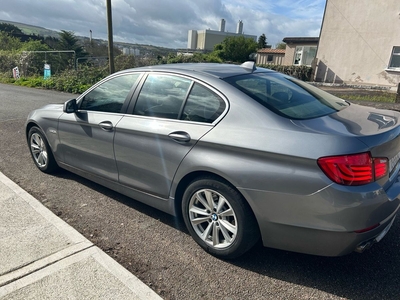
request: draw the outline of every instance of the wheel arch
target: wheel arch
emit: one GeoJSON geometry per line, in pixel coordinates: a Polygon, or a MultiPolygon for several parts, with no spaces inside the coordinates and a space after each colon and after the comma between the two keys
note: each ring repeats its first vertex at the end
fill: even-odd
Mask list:
{"type": "Polygon", "coordinates": [[[29,132],[31,128],[36,126],[37,127],[43,132],[43,130],[37,123],[33,121],[29,121],[26,125],[25,128],[25,132],[26,140],[28,141],[29,132]]]}
{"type": "Polygon", "coordinates": [[[208,177],[216,179],[222,181],[237,191],[241,196],[244,200],[245,204],[249,207],[258,226],[260,228],[257,218],[252,207],[249,202],[240,190],[236,188],[234,184],[233,184],[228,180],[220,175],[209,171],[202,171],[194,171],[187,174],[180,180],[175,189],[174,196],[174,208],[175,216],[182,220],[182,211],[181,207],[184,193],[186,189],[190,183],[197,179],[208,177]]]}
{"type": "Polygon", "coordinates": [[[25,127],[27,129],[25,130],[26,140],[29,147],[29,131],[30,131],[32,127],[36,127],[40,129],[46,139],[47,143],[49,144],[50,150],[54,156],[55,151],[53,143],[53,140],[49,139],[49,138],[46,133],[46,132],[39,124],[32,120],[28,121],[25,127]]]}
{"type": "Polygon", "coordinates": [[[196,171],[186,175],[180,182],[176,190],[176,195],[175,208],[179,213],[178,218],[183,219],[188,231],[197,244],[207,252],[217,257],[225,259],[234,259],[242,255],[253,247],[261,237],[260,227],[258,221],[252,208],[245,197],[236,187],[223,177],[211,172],[201,171],[196,171]],[[202,193],[208,191],[207,202],[210,204],[204,204],[204,200],[192,200],[198,197],[197,192],[202,193]],[[226,227],[226,223],[231,225],[226,227]],[[220,201],[221,196],[224,200],[220,201]],[[193,211],[191,208],[193,204],[193,211]]]}
{"type": "MultiPolygon", "coordinates": [[[[44,130],[34,121],[27,121],[25,128],[26,139],[28,147],[30,150],[31,155],[36,165],[42,172],[47,173],[51,173],[59,167],[54,155],[52,146],[47,137],[44,130]],[[30,132],[36,132],[40,135],[42,140],[45,145],[45,151],[47,152],[46,161],[44,165],[39,165],[32,152],[31,145],[30,132]]],[[[39,150],[42,152],[42,149],[39,150]]]]}

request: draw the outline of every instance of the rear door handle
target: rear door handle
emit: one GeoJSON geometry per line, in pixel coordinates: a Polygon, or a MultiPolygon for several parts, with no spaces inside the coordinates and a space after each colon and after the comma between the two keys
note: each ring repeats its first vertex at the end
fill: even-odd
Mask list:
{"type": "Polygon", "coordinates": [[[175,141],[181,143],[186,143],[190,141],[191,139],[190,135],[186,132],[180,131],[175,131],[177,132],[173,132],[168,135],[171,138],[175,141]]]}
{"type": "Polygon", "coordinates": [[[102,122],[101,122],[98,124],[102,129],[106,131],[110,131],[112,130],[114,126],[113,126],[112,122],[108,121],[104,121],[102,122]]]}

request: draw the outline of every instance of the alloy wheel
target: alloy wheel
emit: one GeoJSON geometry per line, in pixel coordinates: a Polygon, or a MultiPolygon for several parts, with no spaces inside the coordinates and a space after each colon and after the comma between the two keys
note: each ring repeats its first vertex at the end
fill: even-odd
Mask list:
{"type": "Polygon", "coordinates": [[[189,219],[192,226],[197,235],[207,244],[212,247],[219,249],[227,248],[234,242],[237,236],[237,219],[234,211],[228,200],[221,194],[216,191],[209,189],[201,189],[194,193],[189,202],[189,219]]]}
{"type": "Polygon", "coordinates": [[[37,165],[41,168],[45,167],[47,165],[48,161],[48,155],[46,146],[44,141],[40,134],[36,133],[31,134],[30,142],[30,146],[33,157],[37,165]]]}

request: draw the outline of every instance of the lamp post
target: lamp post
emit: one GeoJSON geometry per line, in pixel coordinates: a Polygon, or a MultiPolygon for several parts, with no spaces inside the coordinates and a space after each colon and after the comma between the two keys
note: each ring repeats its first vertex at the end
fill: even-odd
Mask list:
{"type": "Polygon", "coordinates": [[[108,46],[109,66],[109,70],[110,74],[114,73],[115,71],[114,63],[113,46],[113,39],[112,20],[112,15],[111,0],[106,0],[107,12],[108,33],[108,46]]]}

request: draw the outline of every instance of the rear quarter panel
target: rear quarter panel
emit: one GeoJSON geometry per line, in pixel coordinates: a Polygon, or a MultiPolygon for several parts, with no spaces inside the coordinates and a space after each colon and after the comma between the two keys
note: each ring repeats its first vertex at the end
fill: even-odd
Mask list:
{"type": "Polygon", "coordinates": [[[215,173],[224,178],[236,187],[277,192],[285,191],[294,194],[307,195],[315,192],[331,183],[321,171],[316,161],[319,157],[340,153],[350,153],[366,151],[367,147],[364,143],[353,137],[347,136],[336,136],[318,133],[294,125],[290,120],[277,115],[235,89],[230,92],[229,88],[227,96],[230,101],[230,109],[226,116],[209,132],[200,140],[184,159],[177,173],[175,182],[177,182],[188,173],[201,170],[215,173]]]}

